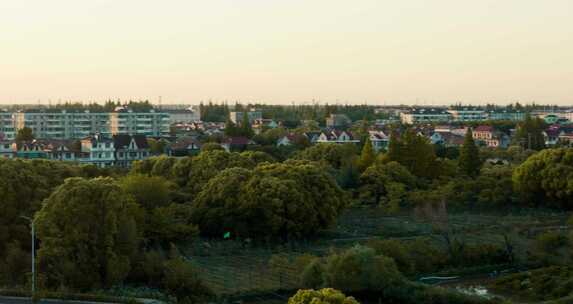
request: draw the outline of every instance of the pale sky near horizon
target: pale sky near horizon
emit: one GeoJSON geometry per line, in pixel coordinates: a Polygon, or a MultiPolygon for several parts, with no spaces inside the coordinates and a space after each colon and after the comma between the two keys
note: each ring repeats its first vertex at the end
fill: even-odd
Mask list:
{"type": "Polygon", "coordinates": [[[310,101],[381,104],[414,103],[422,104],[479,103],[493,102],[503,104],[515,101],[573,105],[573,0],[281,0],[49,0],[0,0],[0,103],[31,103],[64,100],[102,101],[109,98],[157,100],[161,95],[164,103],[196,103],[202,100],[283,103],[310,101]]]}

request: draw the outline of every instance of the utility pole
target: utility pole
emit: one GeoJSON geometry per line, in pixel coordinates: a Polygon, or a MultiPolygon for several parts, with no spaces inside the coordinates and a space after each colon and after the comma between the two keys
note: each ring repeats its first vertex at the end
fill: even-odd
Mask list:
{"type": "Polygon", "coordinates": [[[32,287],[31,285],[32,292],[31,297],[33,298],[35,294],[36,285],[35,256],[35,224],[34,219],[31,218],[26,216],[21,216],[21,218],[28,220],[30,223],[31,227],[32,243],[31,242],[32,248],[32,259],[31,257],[32,263],[32,287]]]}

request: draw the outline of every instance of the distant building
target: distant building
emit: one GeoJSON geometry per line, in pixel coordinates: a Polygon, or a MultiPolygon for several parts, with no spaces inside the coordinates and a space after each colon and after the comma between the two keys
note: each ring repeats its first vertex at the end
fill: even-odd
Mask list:
{"type": "Polygon", "coordinates": [[[489,126],[479,126],[473,131],[472,135],[475,141],[483,143],[485,146],[493,148],[506,148],[509,144],[509,136],[499,131],[495,131],[493,127],[489,126]]]}
{"type": "Polygon", "coordinates": [[[360,140],[354,138],[351,132],[337,130],[333,130],[331,131],[326,131],[321,133],[317,141],[315,142],[320,143],[331,143],[342,144],[349,143],[356,144],[360,143],[360,140]]]}
{"type": "Polygon", "coordinates": [[[130,167],[133,161],[146,159],[150,154],[149,147],[146,136],[142,135],[129,135],[122,134],[118,135],[113,135],[113,143],[115,150],[115,165],[122,167],[130,167]]]}
{"type": "Polygon", "coordinates": [[[202,145],[197,139],[190,137],[186,137],[178,139],[175,143],[170,145],[169,150],[169,155],[178,157],[195,155],[199,153],[201,149],[202,145]]]}
{"type": "Polygon", "coordinates": [[[347,115],[343,114],[331,114],[330,116],[326,118],[326,127],[329,128],[345,128],[349,127],[352,123],[352,122],[348,117],[347,115]]]}
{"type": "Polygon", "coordinates": [[[444,109],[440,108],[414,108],[410,110],[400,113],[400,118],[403,124],[407,124],[430,123],[442,123],[451,121],[452,115],[444,109]]]}
{"type": "MultiPolygon", "coordinates": [[[[229,113],[230,119],[234,124],[239,125],[242,123],[244,115],[245,112],[231,112],[229,113]]],[[[249,122],[251,125],[255,120],[262,119],[262,113],[261,111],[257,111],[251,110],[253,111],[246,112],[248,116],[249,122]]]]}
{"type": "Polygon", "coordinates": [[[112,138],[107,137],[103,136],[100,134],[95,134],[97,135],[87,137],[81,140],[81,151],[84,155],[80,160],[80,162],[94,165],[100,167],[109,167],[114,165],[115,159],[115,149],[112,138]]]}
{"type": "Polygon", "coordinates": [[[517,110],[513,111],[509,110],[492,110],[486,112],[488,121],[489,120],[500,120],[517,121],[521,121],[525,120],[526,114],[525,112],[517,110]]]}
{"type": "Polygon", "coordinates": [[[382,131],[369,131],[369,138],[375,151],[378,152],[387,150],[390,138],[388,135],[387,135],[382,131]]]}
{"type": "Polygon", "coordinates": [[[196,111],[191,108],[186,108],[188,109],[182,109],[170,110],[164,111],[169,114],[170,124],[183,123],[190,123],[201,120],[199,111],[196,111]]]}
{"type": "Polygon", "coordinates": [[[58,140],[73,139],[80,139],[97,133],[106,135],[119,134],[126,134],[133,135],[138,134],[150,136],[164,136],[169,134],[169,125],[170,121],[169,114],[152,110],[144,112],[134,112],[123,107],[118,107],[114,112],[103,112],[77,111],[69,112],[65,110],[58,111],[44,110],[38,111],[0,112],[0,132],[5,139],[14,139],[18,130],[26,127],[30,128],[36,139],[54,139],[58,140]]]}
{"type": "Polygon", "coordinates": [[[447,112],[451,114],[452,120],[458,122],[481,121],[486,120],[487,116],[486,112],[483,109],[474,107],[467,107],[465,108],[453,109],[449,109],[447,112]]]}

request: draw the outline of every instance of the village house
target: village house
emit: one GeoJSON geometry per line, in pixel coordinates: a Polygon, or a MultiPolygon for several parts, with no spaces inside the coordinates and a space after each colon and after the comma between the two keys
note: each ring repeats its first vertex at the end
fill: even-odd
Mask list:
{"type": "Polygon", "coordinates": [[[494,130],[494,127],[482,125],[477,127],[472,133],[474,140],[485,145],[485,146],[493,148],[506,148],[509,144],[509,136],[501,132],[494,130]]]}
{"type": "Polygon", "coordinates": [[[382,131],[369,131],[369,138],[372,144],[372,146],[375,152],[378,152],[387,150],[389,142],[389,136],[387,135],[382,131]]]}
{"type": "Polygon", "coordinates": [[[114,135],[112,139],[115,150],[115,165],[122,167],[130,167],[133,161],[142,160],[149,157],[149,147],[147,139],[144,135],[125,135],[114,135]]]}
{"type": "Polygon", "coordinates": [[[114,165],[115,157],[115,150],[112,138],[102,136],[101,134],[95,134],[97,135],[90,136],[81,140],[81,151],[83,155],[80,162],[94,165],[100,167],[108,167],[114,165]]]}
{"type": "Polygon", "coordinates": [[[202,145],[198,140],[192,137],[184,137],[178,139],[173,143],[169,147],[168,151],[168,155],[178,157],[196,155],[200,152],[202,145]]]}
{"type": "Polygon", "coordinates": [[[342,144],[349,143],[356,144],[360,143],[360,140],[354,139],[352,134],[348,131],[345,131],[334,130],[330,131],[326,131],[321,133],[317,141],[315,142],[320,143],[331,143],[342,144]]]}

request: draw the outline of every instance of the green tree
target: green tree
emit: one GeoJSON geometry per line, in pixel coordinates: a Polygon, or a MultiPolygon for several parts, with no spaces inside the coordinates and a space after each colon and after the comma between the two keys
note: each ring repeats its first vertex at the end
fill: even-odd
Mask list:
{"type": "Polygon", "coordinates": [[[237,136],[240,134],[240,129],[238,129],[236,125],[232,121],[229,116],[227,119],[225,123],[225,127],[224,132],[225,135],[230,137],[237,136]]]}
{"type": "Polygon", "coordinates": [[[373,164],[375,160],[375,154],[371,141],[369,137],[366,137],[366,141],[362,149],[359,162],[362,171],[366,170],[369,166],[373,164]]]}
{"type": "Polygon", "coordinates": [[[248,112],[244,111],[243,114],[241,125],[241,135],[246,137],[249,138],[253,137],[254,133],[254,132],[251,125],[249,117],[248,112]]]}
{"type": "Polygon", "coordinates": [[[389,190],[393,185],[398,184],[404,185],[405,189],[411,189],[415,187],[416,179],[405,167],[396,162],[392,162],[385,164],[377,164],[368,168],[361,176],[360,178],[362,186],[361,191],[363,199],[378,205],[381,203],[383,198],[390,192],[389,190]]]}
{"type": "Polygon", "coordinates": [[[531,203],[537,206],[555,206],[567,209],[573,209],[573,167],[573,149],[569,148],[561,148],[557,149],[547,149],[534,154],[514,170],[512,178],[515,189],[521,196],[524,202],[531,203]]]}
{"type": "Polygon", "coordinates": [[[539,118],[533,118],[528,114],[527,114],[524,121],[518,124],[514,140],[515,143],[521,145],[524,149],[535,150],[540,150],[545,148],[545,140],[543,134],[545,127],[544,122],[539,118]]]}
{"type": "Polygon", "coordinates": [[[180,257],[179,257],[168,260],[164,265],[164,272],[163,287],[171,294],[177,297],[179,303],[194,303],[198,301],[204,300],[212,295],[211,291],[203,282],[199,277],[198,273],[191,264],[180,257]]]}
{"type": "Polygon", "coordinates": [[[279,238],[285,241],[289,239],[312,235],[319,229],[326,228],[333,224],[338,214],[346,204],[346,197],[333,179],[318,167],[306,164],[290,163],[265,163],[252,170],[240,168],[231,168],[224,170],[211,179],[199,193],[193,203],[192,218],[199,227],[202,234],[209,236],[222,236],[224,232],[230,232],[234,236],[260,238],[279,238]]]}
{"type": "Polygon", "coordinates": [[[475,177],[479,174],[481,166],[481,162],[478,149],[474,142],[473,135],[471,128],[469,128],[465,135],[464,142],[461,149],[459,158],[458,163],[460,169],[462,173],[467,175],[471,177],[475,177]]]}
{"type": "Polygon", "coordinates": [[[339,291],[331,288],[326,288],[317,291],[312,289],[306,290],[300,290],[293,296],[289,299],[288,304],[360,304],[357,300],[352,297],[347,297],[339,291]]]}
{"type": "Polygon", "coordinates": [[[399,271],[393,259],[381,255],[377,255],[373,249],[357,245],[339,254],[331,254],[327,259],[325,274],[325,285],[347,292],[362,292],[366,291],[373,292],[382,292],[386,289],[392,289],[405,284],[405,279],[399,271]]]}
{"type": "Polygon", "coordinates": [[[111,286],[122,282],[127,276],[131,268],[130,258],[139,237],[135,221],[140,217],[141,211],[130,195],[124,192],[116,182],[109,178],[98,178],[89,180],[80,178],[70,178],[55,190],[46,201],[43,208],[38,212],[36,219],[38,237],[42,245],[38,253],[40,272],[47,277],[47,286],[52,287],[66,286],[75,289],[84,290],[111,286]],[[135,240],[128,243],[124,240],[135,240]]]}
{"type": "Polygon", "coordinates": [[[15,137],[16,142],[19,142],[30,141],[34,139],[33,131],[32,129],[28,127],[26,127],[19,129],[17,132],[16,139],[15,137]]]}

